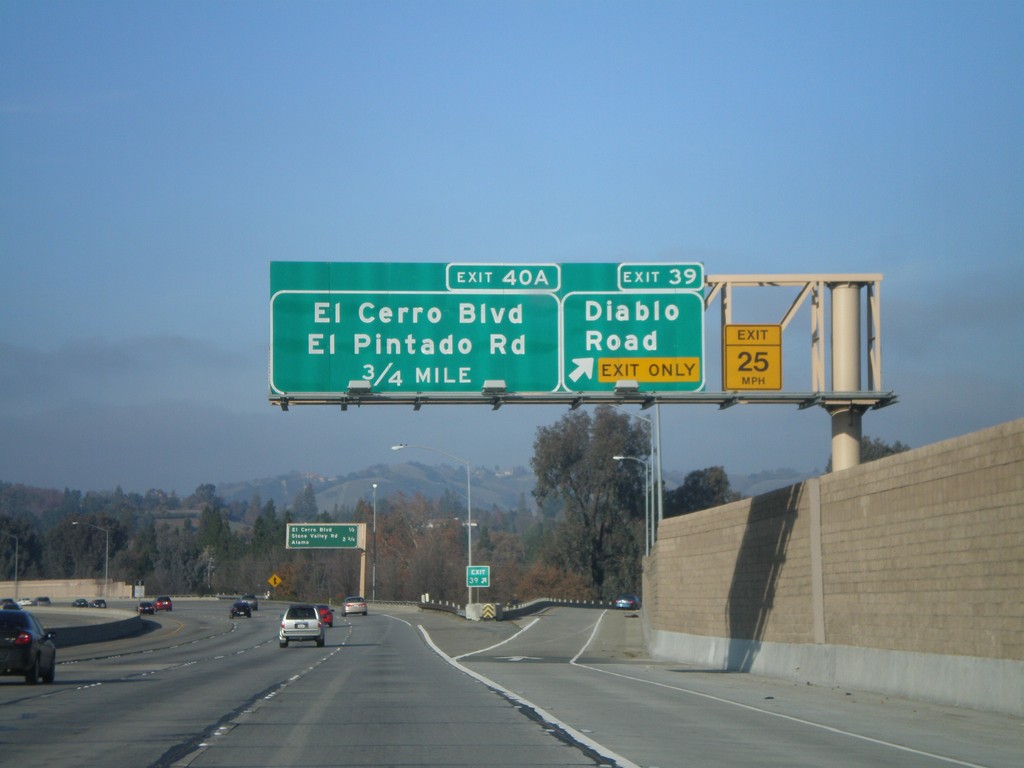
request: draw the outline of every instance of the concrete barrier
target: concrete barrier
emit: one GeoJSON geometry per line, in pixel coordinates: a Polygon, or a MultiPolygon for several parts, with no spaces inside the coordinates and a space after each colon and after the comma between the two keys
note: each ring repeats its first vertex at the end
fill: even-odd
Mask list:
{"type": "Polygon", "coordinates": [[[29,609],[46,629],[55,631],[54,643],[58,648],[62,648],[109,641],[133,636],[142,632],[145,628],[142,618],[134,611],[119,609],[79,609],[35,607],[29,609]]]}

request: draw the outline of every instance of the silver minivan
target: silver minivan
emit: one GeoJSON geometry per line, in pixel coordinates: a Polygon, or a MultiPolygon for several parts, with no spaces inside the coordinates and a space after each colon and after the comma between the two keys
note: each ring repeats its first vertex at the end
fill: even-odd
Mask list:
{"type": "Polygon", "coordinates": [[[286,648],[290,641],[315,641],[317,646],[322,647],[325,643],[325,632],[319,613],[313,604],[295,604],[289,606],[281,618],[281,624],[279,634],[279,644],[281,648],[286,648]]]}

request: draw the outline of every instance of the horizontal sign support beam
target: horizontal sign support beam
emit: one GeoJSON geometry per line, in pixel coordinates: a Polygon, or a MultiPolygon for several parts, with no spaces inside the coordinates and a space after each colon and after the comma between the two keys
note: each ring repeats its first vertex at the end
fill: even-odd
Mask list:
{"type": "Polygon", "coordinates": [[[734,405],[779,404],[796,406],[800,408],[820,406],[830,410],[848,407],[876,409],[892,405],[899,400],[894,392],[730,392],[718,393],[696,392],[635,392],[581,393],[505,393],[498,395],[463,393],[414,395],[410,394],[360,394],[316,393],[286,396],[270,396],[270,403],[285,410],[294,405],[338,405],[345,411],[349,406],[388,405],[410,405],[416,410],[425,405],[488,405],[495,409],[503,405],[565,405],[573,408],[583,405],[611,404],[615,405],[638,404],[644,407],[660,404],[706,404],[726,408],[734,405]]]}

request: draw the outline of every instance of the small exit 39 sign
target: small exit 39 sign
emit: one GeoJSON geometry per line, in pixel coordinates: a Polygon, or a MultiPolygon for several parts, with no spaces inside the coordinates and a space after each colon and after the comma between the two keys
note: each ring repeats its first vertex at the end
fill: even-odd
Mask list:
{"type": "Polygon", "coordinates": [[[782,390],[782,366],[781,325],[731,324],[724,326],[723,343],[723,389],[729,391],[770,390],[782,390]]]}

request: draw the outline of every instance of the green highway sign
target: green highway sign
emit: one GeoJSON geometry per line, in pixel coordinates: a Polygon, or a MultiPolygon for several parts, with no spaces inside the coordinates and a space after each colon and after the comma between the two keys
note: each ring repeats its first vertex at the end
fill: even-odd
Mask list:
{"type": "Polygon", "coordinates": [[[636,382],[638,388],[661,391],[698,391],[704,388],[704,319],[703,290],[705,278],[703,265],[684,263],[624,263],[616,264],[565,265],[564,283],[571,289],[562,295],[562,385],[568,391],[591,392],[612,390],[621,382],[636,382]]]}
{"type": "Polygon", "coordinates": [[[381,394],[479,393],[491,382],[500,382],[504,392],[529,393],[606,391],[624,380],[637,382],[642,389],[698,391],[704,387],[704,265],[684,263],[529,264],[314,262],[271,262],[270,397],[341,394],[354,391],[381,394]]]}
{"type": "Polygon", "coordinates": [[[659,390],[677,390],[696,391],[703,388],[704,316],[703,297],[696,293],[575,293],[566,297],[563,304],[564,328],[563,332],[564,374],[568,388],[588,391],[613,389],[619,382],[632,381],[659,390]]]}
{"type": "Polygon", "coordinates": [[[365,530],[365,523],[350,524],[323,523],[289,523],[286,527],[286,549],[365,549],[365,530]]]}
{"type": "Polygon", "coordinates": [[[490,588],[490,566],[467,566],[466,577],[466,587],[486,588],[490,588]]]}

